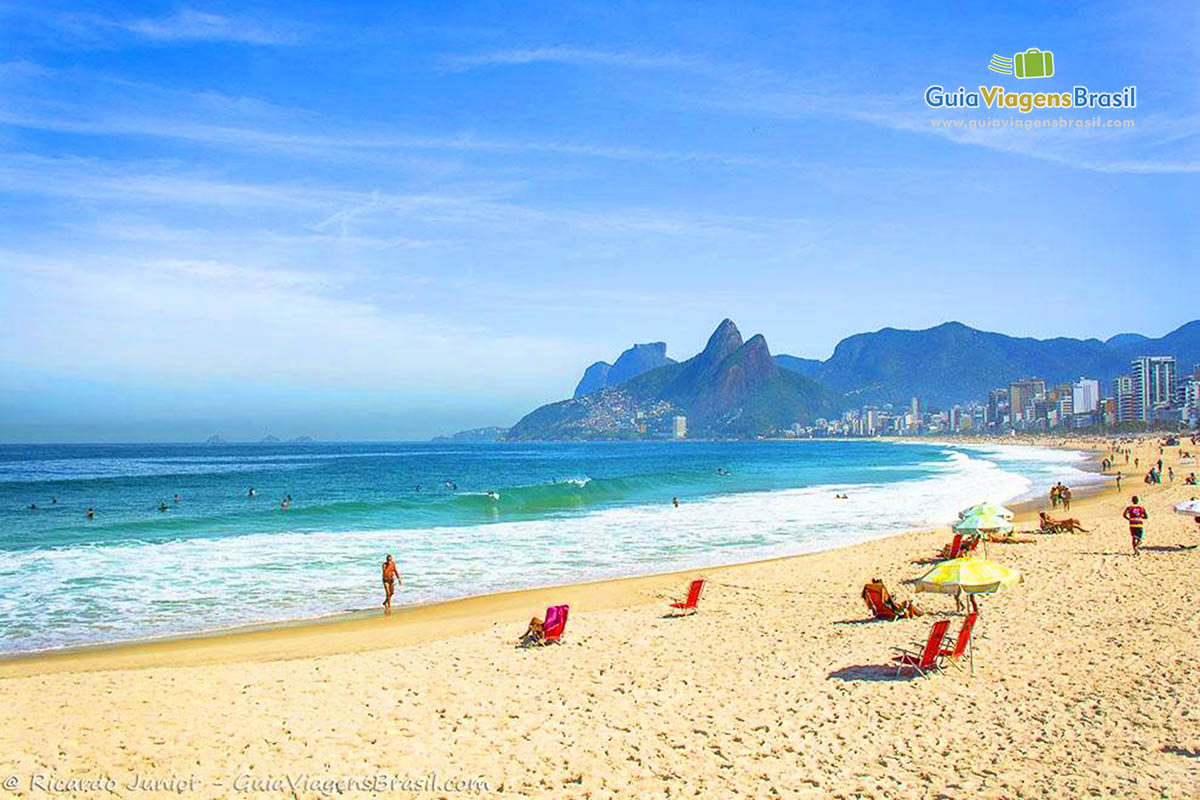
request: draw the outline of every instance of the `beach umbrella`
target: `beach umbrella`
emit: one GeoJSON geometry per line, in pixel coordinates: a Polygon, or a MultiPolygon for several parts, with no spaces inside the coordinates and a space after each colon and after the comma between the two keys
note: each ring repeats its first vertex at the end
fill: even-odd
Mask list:
{"type": "MultiPolygon", "coordinates": [[[[970,594],[994,593],[1017,584],[1023,579],[1019,570],[975,557],[966,557],[939,562],[916,582],[916,591],[955,594],[962,592],[970,594]]],[[[971,674],[974,675],[973,644],[973,628],[970,641],[971,663],[971,674]]]]}
{"type": "Polygon", "coordinates": [[[1187,516],[1200,516],[1200,499],[1192,499],[1192,500],[1174,505],[1173,509],[1176,513],[1187,516]]]}
{"type": "Polygon", "coordinates": [[[1002,515],[981,513],[965,517],[953,526],[955,531],[961,533],[980,533],[986,531],[998,531],[1007,532],[1013,530],[1013,523],[1002,515]]]}
{"type": "Polygon", "coordinates": [[[1017,568],[1003,566],[989,560],[975,557],[963,557],[939,562],[916,582],[916,591],[955,594],[962,592],[972,594],[993,593],[1017,584],[1023,579],[1017,568]]]}
{"type": "Polygon", "coordinates": [[[984,501],[971,506],[959,512],[958,515],[960,519],[964,519],[970,516],[981,515],[998,516],[1011,520],[1015,513],[1004,507],[984,501]]]}

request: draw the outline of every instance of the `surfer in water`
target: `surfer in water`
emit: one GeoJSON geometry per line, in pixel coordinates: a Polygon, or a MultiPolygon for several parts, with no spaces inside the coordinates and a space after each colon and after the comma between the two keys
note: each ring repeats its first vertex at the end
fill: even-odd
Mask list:
{"type": "Polygon", "coordinates": [[[499,501],[500,497],[499,493],[493,490],[486,491],[486,496],[490,499],[494,501],[499,501]]]}
{"type": "Polygon", "coordinates": [[[677,496],[672,498],[672,502],[674,507],[677,508],[679,507],[679,501],[677,496]]]}
{"type": "Polygon", "coordinates": [[[386,613],[390,614],[391,608],[391,602],[394,592],[396,583],[401,581],[401,577],[391,554],[388,554],[382,568],[382,580],[385,591],[385,598],[383,604],[386,613]]]}
{"type": "Polygon", "coordinates": [[[247,495],[250,499],[256,496],[256,492],[255,488],[251,487],[250,487],[248,491],[247,495]]]}
{"type": "Polygon", "coordinates": [[[86,510],[85,515],[86,519],[94,519],[94,510],[91,506],[86,510]]]}
{"type": "Polygon", "coordinates": [[[292,498],[289,492],[281,502],[281,510],[288,510],[292,501],[292,498]]]}

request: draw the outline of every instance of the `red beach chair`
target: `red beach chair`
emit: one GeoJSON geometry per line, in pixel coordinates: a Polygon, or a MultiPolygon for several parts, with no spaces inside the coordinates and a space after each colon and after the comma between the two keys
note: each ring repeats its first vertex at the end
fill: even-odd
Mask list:
{"type": "Polygon", "coordinates": [[[687,613],[693,614],[698,611],[698,603],[705,581],[704,579],[696,579],[690,585],[686,601],[681,603],[677,602],[670,604],[671,610],[670,615],[675,616],[687,613]]]}
{"type": "Polygon", "coordinates": [[[972,632],[978,613],[972,613],[967,615],[959,632],[953,648],[940,650],[939,655],[957,668],[961,668],[958,661],[963,655],[970,642],[972,632]]]}
{"type": "Polygon", "coordinates": [[[942,620],[933,624],[929,637],[923,649],[919,654],[902,648],[893,647],[893,649],[899,651],[899,655],[894,656],[892,660],[896,665],[896,674],[899,675],[904,668],[912,668],[916,674],[926,677],[928,672],[938,669],[938,660],[941,654],[941,647],[950,624],[950,620],[942,620]]]}
{"type": "Polygon", "coordinates": [[[862,596],[873,616],[877,619],[892,621],[898,619],[902,616],[888,603],[887,590],[882,584],[872,582],[865,585],[862,591],[862,596]]]}
{"type": "Polygon", "coordinates": [[[949,553],[945,560],[948,560],[958,558],[962,551],[963,538],[963,534],[956,534],[953,539],[951,544],[949,553]]]}
{"type": "Polygon", "coordinates": [[[543,628],[543,635],[537,644],[542,645],[553,643],[559,643],[566,625],[569,609],[569,605],[560,605],[547,607],[543,628]]]}

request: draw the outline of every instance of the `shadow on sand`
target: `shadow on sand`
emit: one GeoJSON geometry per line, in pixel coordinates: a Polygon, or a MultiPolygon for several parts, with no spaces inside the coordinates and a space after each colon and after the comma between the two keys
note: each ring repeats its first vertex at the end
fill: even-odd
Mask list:
{"type": "Polygon", "coordinates": [[[915,674],[903,674],[898,676],[894,666],[877,665],[857,665],[844,667],[828,674],[828,679],[850,682],[860,681],[883,682],[904,682],[912,680],[915,674]]]}

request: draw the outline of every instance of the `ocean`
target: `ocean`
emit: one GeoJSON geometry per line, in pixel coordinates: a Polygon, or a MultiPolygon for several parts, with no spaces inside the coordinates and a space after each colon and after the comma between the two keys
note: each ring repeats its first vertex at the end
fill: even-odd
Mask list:
{"type": "Polygon", "coordinates": [[[999,503],[1041,493],[1058,479],[1075,486],[1094,481],[1082,453],[1042,448],[819,440],[788,442],[499,443],[493,444],[383,443],[193,445],[0,445],[0,654],[185,634],[379,607],[381,561],[393,553],[405,579],[395,604],[421,603],[503,590],[663,571],[821,550],[915,528],[950,523],[958,509],[986,498],[999,503]]]}

